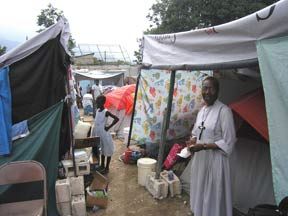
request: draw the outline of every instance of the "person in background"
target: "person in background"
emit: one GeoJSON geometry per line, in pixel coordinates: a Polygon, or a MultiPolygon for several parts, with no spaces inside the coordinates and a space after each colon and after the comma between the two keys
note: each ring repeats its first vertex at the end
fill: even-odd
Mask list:
{"type": "Polygon", "coordinates": [[[84,111],[84,115],[93,115],[93,97],[91,93],[92,92],[86,92],[88,93],[84,94],[82,102],[83,107],[84,111]]]}
{"type": "Polygon", "coordinates": [[[89,83],[86,88],[86,93],[91,93],[92,89],[89,83]]]}
{"type": "Polygon", "coordinates": [[[95,80],[94,84],[92,86],[91,91],[92,89],[93,103],[93,116],[95,119],[96,109],[96,99],[99,95],[103,94],[102,93],[101,89],[99,85],[99,81],[97,80],[95,80]]]}
{"type": "Polygon", "coordinates": [[[82,87],[80,85],[78,81],[76,88],[76,93],[77,91],[76,97],[77,107],[80,108],[78,109],[83,108],[82,100],[83,96],[82,98],[82,94],[81,90],[82,92],[82,87]]]}
{"type": "Polygon", "coordinates": [[[233,149],[236,139],[235,130],[232,113],[229,107],[225,105],[218,100],[219,87],[219,83],[217,79],[213,77],[206,77],[202,83],[202,94],[205,104],[200,110],[197,116],[192,133],[192,138],[187,143],[190,151],[195,153],[192,158],[191,169],[190,200],[190,207],[195,216],[232,216],[232,202],[229,161],[229,156],[233,149]]]}
{"type": "MultiPolygon", "coordinates": [[[[100,173],[105,174],[109,172],[109,167],[112,155],[113,155],[114,151],[114,145],[111,134],[109,133],[109,129],[113,127],[119,120],[119,118],[104,108],[104,105],[106,101],[106,97],[103,95],[101,95],[96,98],[96,105],[97,107],[92,134],[92,136],[99,136],[100,138],[100,148],[101,156],[100,165],[101,169],[100,173]],[[113,118],[113,122],[108,126],[106,126],[107,120],[108,116],[109,117],[113,118]],[[106,158],[106,166],[105,163],[105,156],[106,158]]],[[[94,149],[93,153],[96,150],[94,149]]]]}

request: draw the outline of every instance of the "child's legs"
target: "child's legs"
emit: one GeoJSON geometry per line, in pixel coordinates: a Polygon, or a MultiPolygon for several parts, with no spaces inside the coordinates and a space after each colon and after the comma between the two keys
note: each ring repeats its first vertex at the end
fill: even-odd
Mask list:
{"type": "Polygon", "coordinates": [[[107,156],[106,166],[105,169],[108,170],[109,170],[110,160],[111,162],[111,156],[107,156]]]}
{"type": "Polygon", "coordinates": [[[103,168],[105,168],[105,157],[106,156],[102,155],[101,156],[100,166],[103,168]]]}

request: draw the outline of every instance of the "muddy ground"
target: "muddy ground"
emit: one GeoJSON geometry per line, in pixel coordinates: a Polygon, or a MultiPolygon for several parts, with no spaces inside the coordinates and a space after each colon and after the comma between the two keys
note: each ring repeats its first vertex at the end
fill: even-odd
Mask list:
{"type": "Polygon", "coordinates": [[[167,198],[160,200],[154,199],[150,193],[142,186],[138,185],[137,179],[138,173],[137,165],[125,164],[119,160],[119,156],[125,151],[126,147],[124,143],[121,140],[117,139],[115,140],[116,151],[112,157],[109,174],[107,176],[109,180],[109,188],[108,193],[109,199],[107,209],[99,209],[92,213],[91,209],[88,213],[89,216],[130,216],[134,215],[141,216],[181,216],[192,215],[189,209],[189,197],[186,193],[180,196],[172,198],[167,198]]]}

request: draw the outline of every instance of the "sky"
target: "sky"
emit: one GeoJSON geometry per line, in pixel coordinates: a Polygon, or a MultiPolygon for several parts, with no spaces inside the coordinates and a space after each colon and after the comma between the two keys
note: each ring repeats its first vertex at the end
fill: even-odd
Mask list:
{"type": "Polygon", "coordinates": [[[39,28],[37,25],[37,17],[43,9],[47,8],[48,4],[50,3],[59,10],[62,10],[70,25],[70,30],[77,44],[119,44],[127,50],[131,58],[134,59],[133,53],[138,47],[137,38],[141,38],[142,34],[149,26],[149,22],[146,16],[149,12],[149,9],[156,0],[72,0],[0,0],[1,5],[0,22],[0,37],[14,41],[23,42],[26,40],[26,36],[30,38],[36,35],[39,28]]]}

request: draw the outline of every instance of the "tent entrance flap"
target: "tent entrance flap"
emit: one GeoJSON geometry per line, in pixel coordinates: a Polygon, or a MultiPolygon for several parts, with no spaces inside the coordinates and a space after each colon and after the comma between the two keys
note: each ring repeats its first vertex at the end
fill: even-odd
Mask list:
{"type": "Polygon", "coordinates": [[[229,107],[239,115],[261,134],[261,136],[265,138],[268,142],[269,138],[266,113],[264,95],[262,90],[258,88],[258,90],[252,92],[245,95],[240,99],[230,104],[229,107]]]}
{"type": "Polygon", "coordinates": [[[287,37],[269,39],[257,42],[257,49],[262,80],[264,88],[265,96],[268,121],[270,146],[272,166],[273,180],[274,189],[276,200],[278,204],[288,193],[287,180],[288,182],[288,172],[287,167],[288,153],[287,142],[288,136],[287,132],[288,112],[288,102],[287,98],[288,86],[288,75],[287,71],[288,65],[287,66],[288,58],[288,37],[287,37]]]}

